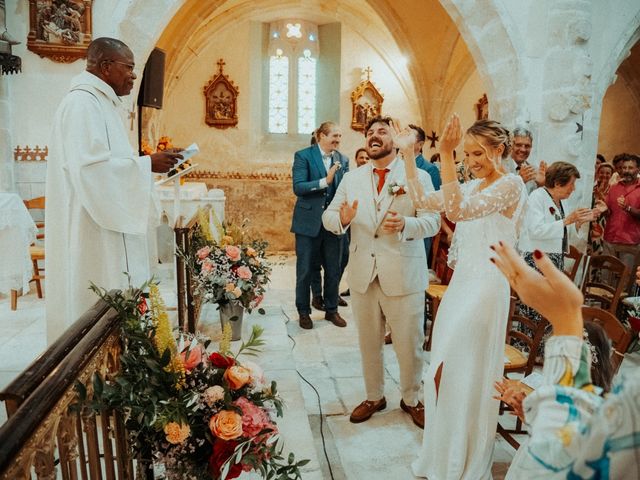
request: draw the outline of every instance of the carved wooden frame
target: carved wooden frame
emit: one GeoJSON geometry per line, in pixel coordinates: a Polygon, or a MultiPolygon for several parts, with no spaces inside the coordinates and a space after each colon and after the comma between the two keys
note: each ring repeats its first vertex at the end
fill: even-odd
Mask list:
{"type": "Polygon", "coordinates": [[[217,74],[210,80],[203,90],[205,98],[205,122],[207,125],[222,129],[236,126],[238,122],[237,107],[237,98],[239,94],[239,90],[223,71],[225,63],[221,57],[217,63],[219,69],[217,74]],[[224,99],[218,96],[218,92],[228,94],[229,101],[223,101],[224,99]],[[223,109],[221,112],[219,106],[223,109]]]}
{"type": "Polygon", "coordinates": [[[91,12],[93,0],[73,0],[71,3],[84,6],[84,11],[79,17],[74,19],[80,23],[80,30],[77,32],[79,39],[76,43],[66,44],[62,42],[52,42],[44,38],[44,28],[42,24],[47,14],[44,9],[53,5],[53,0],[29,0],[29,33],[27,39],[27,48],[40,56],[49,58],[56,62],[65,63],[71,63],[78,59],[86,57],[86,53],[88,46],[92,39],[92,16],[91,12]]]}
{"type": "Polygon", "coordinates": [[[351,94],[352,112],[351,128],[357,131],[364,132],[369,119],[382,114],[382,105],[384,97],[370,80],[371,69],[366,68],[367,78],[360,83],[351,94]]]}
{"type": "Polygon", "coordinates": [[[485,92],[475,105],[476,111],[476,120],[487,119],[489,118],[489,109],[488,98],[485,92]]]}

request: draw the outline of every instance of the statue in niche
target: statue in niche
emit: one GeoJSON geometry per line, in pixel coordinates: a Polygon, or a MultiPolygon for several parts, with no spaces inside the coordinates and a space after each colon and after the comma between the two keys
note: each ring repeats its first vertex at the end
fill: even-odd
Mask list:
{"type": "Polygon", "coordinates": [[[206,124],[218,128],[226,128],[234,126],[238,124],[237,109],[237,97],[239,93],[238,89],[223,71],[224,62],[221,58],[217,63],[219,70],[216,76],[204,87],[205,103],[205,120],[206,124]]]}
{"type": "Polygon", "coordinates": [[[86,55],[86,50],[92,38],[91,29],[91,7],[93,0],[29,0],[30,8],[30,30],[28,36],[27,47],[42,57],[48,57],[57,62],[71,62],[86,55]]]}
{"type": "Polygon", "coordinates": [[[383,96],[370,80],[371,69],[368,67],[364,71],[366,76],[351,94],[352,108],[352,117],[351,128],[357,131],[363,132],[370,119],[378,115],[382,115],[382,110],[383,96]]]}

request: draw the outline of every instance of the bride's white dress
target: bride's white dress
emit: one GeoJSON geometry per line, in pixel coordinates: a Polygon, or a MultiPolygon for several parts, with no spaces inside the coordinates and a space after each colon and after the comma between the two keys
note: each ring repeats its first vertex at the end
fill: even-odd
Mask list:
{"type": "MultiPolygon", "coordinates": [[[[500,241],[515,246],[520,219],[526,200],[526,190],[519,176],[509,174],[502,177],[484,190],[479,190],[480,180],[474,180],[460,186],[453,182],[443,186],[442,195],[437,199],[449,218],[457,222],[449,257],[449,264],[455,267],[454,274],[439,307],[434,328],[430,364],[424,376],[425,416],[425,428],[422,447],[418,458],[412,465],[414,475],[432,480],[456,479],[477,480],[490,479],[493,449],[496,432],[499,403],[491,397],[495,395],[493,383],[502,377],[504,361],[504,350],[510,293],[508,281],[490,261],[491,253],[490,246],[500,241]]],[[[433,204],[424,206],[434,208],[433,204]]]]}

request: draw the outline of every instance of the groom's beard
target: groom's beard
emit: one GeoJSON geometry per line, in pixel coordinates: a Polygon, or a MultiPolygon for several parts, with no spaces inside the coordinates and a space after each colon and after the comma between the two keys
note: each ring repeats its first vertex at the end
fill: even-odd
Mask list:
{"type": "Polygon", "coordinates": [[[375,160],[386,157],[393,152],[394,148],[392,144],[384,145],[383,142],[377,139],[371,139],[367,144],[365,148],[367,155],[370,160],[375,160]],[[370,145],[374,140],[381,144],[376,153],[372,152],[370,145]]]}

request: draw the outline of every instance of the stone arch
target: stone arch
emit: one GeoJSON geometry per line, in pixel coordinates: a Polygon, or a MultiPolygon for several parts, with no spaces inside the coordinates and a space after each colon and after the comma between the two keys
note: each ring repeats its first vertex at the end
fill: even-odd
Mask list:
{"type": "Polygon", "coordinates": [[[470,52],[480,74],[486,83],[490,100],[490,113],[492,117],[511,125],[517,120],[528,120],[521,117],[525,114],[520,109],[522,93],[525,89],[524,70],[519,52],[524,51],[523,43],[513,30],[512,22],[508,21],[508,14],[500,3],[494,0],[487,0],[480,2],[471,2],[463,0],[440,0],[441,4],[457,27],[470,52]]]}

